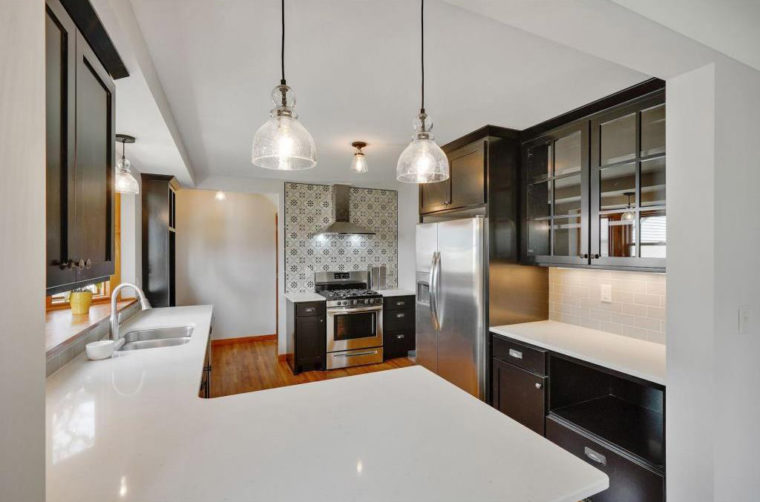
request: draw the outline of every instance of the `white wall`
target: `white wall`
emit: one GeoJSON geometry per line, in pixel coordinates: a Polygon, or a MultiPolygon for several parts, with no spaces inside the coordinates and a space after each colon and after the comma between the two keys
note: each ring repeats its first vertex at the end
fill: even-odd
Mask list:
{"type": "Polygon", "coordinates": [[[219,339],[274,334],[276,330],[276,277],[275,220],[277,208],[270,198],[256,194],[225,192],[225,200],[216,200],[216,191],[183,189],[177,192],[176,277],[177,305],[214,304],[214,339],[219,339]]]}
{"type": "Polygon", "coordinates": [[[44,2],[40,0],[11,1],[3,0],[0,4],[0,145],[0,260],[3,265],[2,286],[0,290],[0,387],[0,500],[18,502],[42,502],[45,497],[45,460],[44,389],[45,367],[44,332],[45,252],[45,114],[44,53],[45,27],[44,2]]]}
{"type": "MultiPolygon", "coordinates": [[[[135,284],[142,287],[142,218],[141,195],[121,194],[120,222],[121,240],[121,281],[135,284]]],[[[136,292],[128,288],[121,292],[122,297],[136,297],[136,292]]],[[[137,179],[140,184],[142,179],[138,174],[137,179]]]]}

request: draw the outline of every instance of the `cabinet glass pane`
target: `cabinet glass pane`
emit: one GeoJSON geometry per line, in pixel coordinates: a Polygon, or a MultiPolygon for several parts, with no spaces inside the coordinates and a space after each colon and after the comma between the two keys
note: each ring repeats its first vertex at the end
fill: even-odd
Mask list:
{"type": "Polygon", "coordinates": [[[641,155],[644,156],[665,153],[665,105],[663,104],[652,108],[642,111],[641,116],[641,155]]]}
{"type": "Polygon", "coordinates": [[[625,209],[630,206],[635,207],[636,203],[635,191],[636,187],[636,163],[630,163],[612,167],[600,169],[600,210],[604,210],[625,209]]]}
{"type": "Polygon", "coordinates": [[[581,217],[573,217],[571,218],[557,218],[553,220],[552,230],[553,238],[553,256],[580,256],[582,239],[581,232],[581,217]]]}
{"type": "Polygon", "coordinates": [[[641,163],[641,177],[640,181],[641,189],[640,201],[641,206],[646,206],[665,205],[666,197],[665,171],[666,163],[664,157],[653,159],[641,163]]]}
{"type": "Polygon", "coordinates": [[[554,216],[579,216],[581,213],[581,189],[581,175],[567,176],[569,177],[558,178],[554,180],[554,199],[555,207],[554,216]]]}
{"type": "Polygon", "coordinates": [[[581,171],[582,159],[581,151],[582,147],[581,134],[580,130],[561,138],[556,141],[554,145],[555,156],[554,175],[557,176],[581,171]]]}
{"type": "Polygon", "coordinates": [[[640,216],[641,234],[640,254],[642,258],[666,258],[666,215],[664,210],[651,210],[649,211],[642,211],[640,216]]]}
{"type": "Polygon", "coordinates": [[[600,129],[601,160],[600,164],[605,165],[624,161],[634,159],[636,155],[636,114],[633,113],[601,124],[600,129]]]}
{"type": "Polygon", "coordinates": [[[551,214],[551,203],[550,182],[549,181],[532,184],[527,186],[527,215],[529,219],[544,218],[548,218],[551,214]]]}
{"type": "Polygon", "coordinates": [[[600,250],[601,256],[610,257],[634,257],[636,254],[636,241],[635,212],[629,211],[623,212],[600,215],[600,250]]]}
{"type": "Polygon", "coordinates": [[[549,236],[550,220],[528,220],[528,240],[527,253],[531,256],[548,256],[550,253],[550,238],[549,236]]]}
{"type": "Polygon", "coordinates": [[[552,175],[551,168],[552,147],[550,143],[546,143],[533,146],[528,149],[526,161],[526,169],[528,181],[533,181],[545,179],[552,175]]]}

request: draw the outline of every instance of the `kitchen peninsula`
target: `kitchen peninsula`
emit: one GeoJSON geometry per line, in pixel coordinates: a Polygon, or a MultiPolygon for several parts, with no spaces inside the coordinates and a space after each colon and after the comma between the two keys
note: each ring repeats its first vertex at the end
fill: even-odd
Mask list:
{"type": "Polygon", "coordinates": [[[47,379],[47,502],[129,500],[139,501],[362,500],[478,500],[575,502],[608,488],[608,476],[425,369],[413,367],[213,399],[197,397],[212,315],[210,306],[153,309],[132,317],[123,329],[177,326],[193,326],[192,340],[185,345],[125,353],[109,360],[89,362],[82,355],[47,379]]]}

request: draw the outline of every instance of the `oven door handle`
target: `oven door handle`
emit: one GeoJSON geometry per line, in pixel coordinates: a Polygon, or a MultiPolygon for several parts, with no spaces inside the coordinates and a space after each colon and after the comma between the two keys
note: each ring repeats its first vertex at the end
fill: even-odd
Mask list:
{"type": "Polygon", "coordinates": [[[382,305],[377,305],[379,306],[357,308],[345,309],[336,309],[328,308],[327,311],[328,315],[340,315],[361,313],[378,312],[382,310],[382,305]]]}

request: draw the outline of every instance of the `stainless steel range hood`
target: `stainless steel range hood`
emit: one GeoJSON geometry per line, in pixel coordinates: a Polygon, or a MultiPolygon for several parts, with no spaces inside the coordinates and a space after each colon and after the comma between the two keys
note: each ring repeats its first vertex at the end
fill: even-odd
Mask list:
{"type": "Polygon", "coordinates": [[[344,235],[348,234],[371,235],[375,235],[375,232],[356,224],[350,222],[350,186],[346,185],[332,185],[332,197],[334,216],[334,222],[321,231],[319,235],[344,235]]]}

